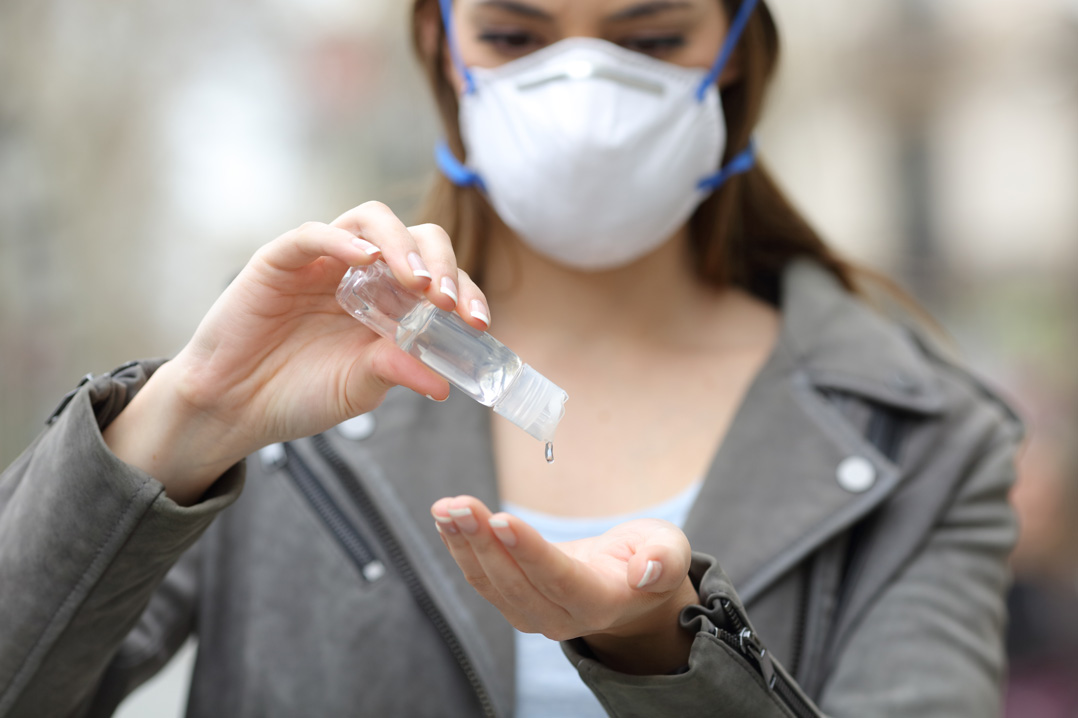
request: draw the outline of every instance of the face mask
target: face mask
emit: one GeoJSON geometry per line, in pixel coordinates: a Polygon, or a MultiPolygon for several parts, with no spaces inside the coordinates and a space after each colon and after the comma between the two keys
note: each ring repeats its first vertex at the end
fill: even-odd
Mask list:
{"type": "MultiPolygon", "coordinates": [[[[719,171],[726,140],[721,101],[715,83],[756,1],[746,0],[732,26],[722,53],[711,70],[676,66],[595,38],[570,38],[493,69],[465,68],[456,60],[467,85],[460,102],[460,127],[469,165],[462,165],[442,142],[436,153],[440,168],[455,184],[479,186],[504,222],[534,251],[566,266],[593,271],[622,267],[656,250],[686,221],[698,205],[731,175],[749,170],[755,160],[751,147],[719,171]]],[[[442,0],[444,18],[449,18],[449,0],[442,0]]]]}

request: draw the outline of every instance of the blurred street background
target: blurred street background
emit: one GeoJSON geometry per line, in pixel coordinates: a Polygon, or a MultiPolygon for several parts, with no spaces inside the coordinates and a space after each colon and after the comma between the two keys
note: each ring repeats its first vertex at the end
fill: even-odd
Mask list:
{"type": "MultiPolygon", "coordinates": [[[[131,358],[173,355],[218,294],[258,246],[308,219],[327,220],[368,199],[381,199],[407,218],[433,173],[434,112],[410,53],[406,0],[3,0],[0,14],[0,466],[8,465],[35,436],[57,400],[87,372],[101,373],[131,358]]],[[[821,233],[849,256],[898,278],[946,327],[970,365],[1023,413],[1031,429],[1014,497],[1024,524],[1017,554],[1008,717],[1049,718],[1078,715],[1078,599],[1078,74],[1078,0],[769,0],[784,36],[785,60],[759,140],[762,155],[821,233]]],[[[125,716],[181,716],[183,685],[194,651],[190,646],[164,679],[138,693],[122,709],[125,716]]]]}

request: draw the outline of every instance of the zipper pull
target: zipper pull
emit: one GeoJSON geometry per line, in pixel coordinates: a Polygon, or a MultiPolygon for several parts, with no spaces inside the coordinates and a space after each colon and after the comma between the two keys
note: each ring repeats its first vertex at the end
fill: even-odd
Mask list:
{"type": "Polygon", "coordinates": [[[775,681],[775,672],[769,655],[766,649],[752,630],[746,626],[738,636],[740,649],[743,655],[755,662],[768,688],[773,689],[775,681]]]}
{"type": "Polygon", "coordinates": [[[723,598],[720,604],[729,622],[732,629],[729,633],[737,637],[737,649],[747,658],[756,665],[769,689],[773,689],[775,684],[776,676],[771,660],[766,648],[747,624],[731,600],[723,598]]]}

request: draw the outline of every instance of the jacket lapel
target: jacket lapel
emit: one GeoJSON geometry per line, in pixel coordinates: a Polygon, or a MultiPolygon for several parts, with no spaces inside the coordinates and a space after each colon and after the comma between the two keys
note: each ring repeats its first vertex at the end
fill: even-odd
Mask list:
{"type": "Polygon", "coordinates": [[[911,413],[931,414],[940,408],[931,373],[909,336],[844,291],[826,271],[811,262],[796,262],[786,271],[783,287],[783,325],[775,350],[750,387],[712,465],[685,528],[693,548],[715,556],[747,603],[760,594],[776,579],[839,532],[858,521],[891,494],[901,479],[897,466],[879,453],[823,395],[821,389],[837,389],[911,413]],[[852,491],[842,486],[840,467],[853,456],[871,465],[871,485],[852,491]]]}

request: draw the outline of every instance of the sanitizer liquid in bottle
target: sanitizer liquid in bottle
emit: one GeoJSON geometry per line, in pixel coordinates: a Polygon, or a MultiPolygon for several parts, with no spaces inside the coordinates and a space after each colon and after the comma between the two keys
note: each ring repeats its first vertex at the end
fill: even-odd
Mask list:
{"type": "Polygon", "coordinates": [[[345,275],[336,292],[337,301],[353,316],[378,334],[395,342],[401,349],[417,358],[466,394],[512,422],[537,439],[546,442],[546,459],[552,461],[552,443],[555,429],[564,414],[564,404],[568,397],[566,392],[521,361],[518,356],[487,333],[473,329],[455,313],[441,310],[426,299],[401,285],[392,274],[387,264],[380,260],[367,267],[352,267],[345,275]]]}

